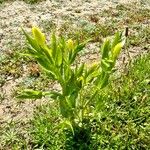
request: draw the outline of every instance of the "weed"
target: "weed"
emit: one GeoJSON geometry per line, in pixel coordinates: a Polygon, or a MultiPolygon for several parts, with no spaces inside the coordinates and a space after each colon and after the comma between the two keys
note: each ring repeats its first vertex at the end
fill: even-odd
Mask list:
{"type": "Polygon", "coordinates": [[[34,57],[40,66],[48,75],[50,77],[55,81],[57,81],[61,88],[60,92],[56,91],[44,92],[40,91],[36,91],[29,89],[25,90],[18,95],[18,98],[32,98],[34,99],[41,98],[46,95],[50,95],[51,98],[59,101],[60,112],[63,118],[61,124],[60,122],[60,127],[64,129],[70,129],[75,139],[78,134],[83,134],[83,139],[81,139],[81,143],[89,135],[88,132],[86,123],[84,121],[90,119],[90,108],[91,102],[100,91],[100,89],[104,88],[108,83],[109,76],[112,74],[112,71],[122,47],[124,44],[125,40],[120,33],[116,33],[114,40],[106,39],[101,48],[102,58],[101,62],[87,67],[84,63],[82,64],[75,63],[75,59],[80,51],[85,47],[86,42],[82,43],[74,42],[70,39],[67,41],[63,38],[57,39],[54,33],[52,36],[50,45],[47,45],[45,36],[38,28],[34,27],[32,29],[33,38],[29,35],[23,30],[24,33],[29,43],[28,53],[25,55],[34,57]],[[87,89],[94,90],[93,94],[88,98],[86,97],[85,92],[87,89]]]}
{"type": "MultiPolygon", "coordinates": [[[[59,132],[56,129],[57,134],[60,138],[53,136],[50,141],[55,141],[55,142],[59,148],[70,150],[69,149],[75,150],[76,149],[88,149],[92,150],[101,149],[143,149],[148,150],[150,147],[149,141],[150,139],[149,117],[150,113],[149,111],[150,107],[149,103],[150,101],[150,75],[150,70],[149,66],[150,64],[149,57],[150,59],[150,54],[146,54],[146,55],[136,58],[133,62],[129,68],[129,74],[122,74],[120,78],[116,80],[114,75],[112,83],[96,96],[93,105],[96,112],[93,116],[84,120],[85,123],[83,127],[74,128],[74,136],[70,131],[66,130],[64,132],[59,132]],[[62,142],[58,143],[56,142],[57,140],[62,142]],[[59,134],[61,133],[61,137],[59,134]]],[[[37,109],[37,113],[35,113],[34,122],[35,122],[34,126],[35,132],[31,135],[35,138],[37,134],[41,134],[40,139],[36,138],[37,142],[43,138],[46,137],[47,133],[54,131],[53,129],[50,131],[45,132],[45,136],[39,128],[41,125],[44,131],[47,127],[47,120],[51,120],[48,123],[52,126],[53,121],[53,128],[58,127],[56,122],[59,122],[61,118],[58,111],[58,106],[52,104],[51,106],[47,106],[39,107],[42,109],[37,109]],[[54,118],[55,121],[50,119],[46,119],[41,122],[43,123],[35,123],[41,121],[41,117],[46,118],[54,118]]],[[[87,96],[91,94],[91,92],[86,92],[87,96]]],[[[48,134],[49,137],[52,134],[48,134]]]]}
{"type": "MultiPolygon", "coordinates": [[[[59,105],[58,101],[50,101],[50,103],[42,106],[37,107],[33,118],[30,123],[30,127],[28,131],[30,136],[28,143],[19,139],[18,143],[16,142],[16,147],[20,148],[22,142],[22,148],[30,147],[30,149],[47,149],[51,150],[60,149],[88,149],[92,150],[101,149],[145,149],[145,150],[149,149],[150,133],[149,120],[150,111],[149,113],[150,105],[149,106],[150,98],[150,70],[149,66],[150,64],[149,57],[150,59],[150,54],[146,54],[137,58],[133,61],[128,69],[128,73],[124,73],[119,76],[121,77],[115,76],[112,77],[112,82],[96,96],[92,102],[91,108],[94,113],[89,117],[84,119],[84,125],[81,127],[74,128],[74,136],[71,131],[66,129],[63,130],[59,128],[59,124],[61,123],[62,117],[59,110],[59,105]],[[21,142],[19,145],[19,141],[21,142]]],[[[94,91],[85,91],[86,97],[90,97],[94,91]]],[[[13,143],[9,142],[11,147],[13,147],[13,143]]],[[[4,136],[1,137],[4,137],[1,141],[5,140],[4,136]]],[[[2,131],[5,132],[3,127],[2,131]]],[[[18,136],[15,132],[14,135],[18,136]]],[[[1,136],[3,133],[1,132],[1,136]]]]}

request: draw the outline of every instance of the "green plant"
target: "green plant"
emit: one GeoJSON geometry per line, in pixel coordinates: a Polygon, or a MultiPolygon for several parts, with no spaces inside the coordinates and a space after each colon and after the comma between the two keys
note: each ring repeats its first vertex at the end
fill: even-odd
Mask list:
{"type": "MultiPolygon", "coordinates": [[[[150,127],[149,123],[150,107],[149,103],[150,101],[150,87],[149,80],[150,70],[149,66],[150,64],[149,57],[150,59],[150,54],[146,54],[146,55],[139,57],[132,61],[131,65],[128,67],[129,73],[125,74],[121,73],[118,78],[118,73],[112,76],[112,82],[98,95],[91,101],[98,101],[94,105],[94,110],[98,109],[98,114],[94,118],[90,124],[84,121],[86,124],[82,127],[74,129],[75,134],[73,137],[72,133],[65,130],[65,132],[60,132],[57,127],[57,126],[61,120],[58,107],[58,101],[50,102],[50,105],[46,104],[37,108],[31,123],[31,132],[30,145],[33,147],[29,149],[41,148],[53,150],[58,149],[65,149],[70,150],[85,149],[93,150],[102,149],[106,150],[109,149],[149,149],[150,145],[150,127]]],[[[92,94],[90,91],[88,95],[92,94]]]]}
{"type": "Polygon", "coordinates": [[[112,41],[108,38],[106,39],[101,48],[102,56],[101,60],[95,64],[89,66],[83,63],[81,64],[77,63],[75,60],[79,53],[85,46],[87,42],[81,43],[78,41],[75,42],[70,39],[66,41],[63,37],[58,39],[53,32],[51,39],[50,44],[47,45],[45,35],[37,28],[33,26],[32,31],[33,36],[28,35],[23,29],[23,31],[27,39],[29,44],[28,49],[28,53],[24,55],[33,57],[47,74],[47,76],[53,78],[61,87],[60,91],[47,91],[49,92],[36,91],[29,89],[25,90],[18,95],[18,98],[41,98],[44,96],[49,95],[53,99],[59,101],[59,105],[61,114],[63,118],[63,122],[59,125],[64,128],[69,127],[74,135],[74,129],[79,127],[83,127],[85,120],[90,117],[90,106],[91,102],[94,98],[100,91],[103,88],[108,84],[109,77],[113,71],[114,66],[121,49],[123,46],[125,41],[125,37],[122,37],[122,34],[116,33],[115,37],[112,41]],[[93,92],[92,96],[87,98],[85,91],[92,90],[93,92]]]}

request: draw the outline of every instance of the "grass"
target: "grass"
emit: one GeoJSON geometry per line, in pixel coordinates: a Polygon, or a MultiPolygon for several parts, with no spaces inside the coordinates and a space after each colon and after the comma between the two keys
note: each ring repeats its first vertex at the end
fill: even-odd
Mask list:
{"type": "MultiPolygon", "coordinates": [[[[0,60],[0,64],[1,62],[0,66],[2,69],[0,71],[1,77],[6,78],[4,77],[10,76],[15,78],[19,77],[22,73],[21,70],[22,72],[21,67],[22,69],[23,58],[22,60],[17,50],[16,51],[14,54],[13,51],[9,53],[1,55],[0,60]],[[5,68],[4,66],[5,64],[5,68]]],[[[1,82],[3,83],[2,80],[1,82]]]]}
{"type": "Polygon", "coordinates": [[[28,136],[27,138],[28,133],[26,133],[27,129],[26,125],[25,124],[25,123],[20,125],[20,123],[18,122],[12,121],[8,121],[10,122],[6,122],[8,123],[0,127],[0,149],[8,149],[17,150],[22,148],[24,149],[28,149],[29,147],[30,146],[26,144],[30,141],[28,141],[28,136]],[[21,126],[23,127],[20,127],[21,126]]]}
{"type": "Polygon", "coordinates": [[[60,121],[60,116],[59,112],[55,103],[53,104],[45,105],[38,107],[35,113],[35,117],[31,122],[32,126],[30,130],[31,137],[32,141],[32,145],[34,148],[51,149],[60,149],[63,145],[64,141],[64,137],[60,131],[58,129],[58,124],[60,121]]]}

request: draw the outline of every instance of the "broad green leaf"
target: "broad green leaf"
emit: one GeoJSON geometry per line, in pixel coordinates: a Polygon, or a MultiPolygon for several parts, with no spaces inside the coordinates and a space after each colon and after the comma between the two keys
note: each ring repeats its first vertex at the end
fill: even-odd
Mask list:
{"type": "Polygon", "coordinates": [[[20,53],[21,56],[26,56],[36,58],[38,56],[36,54],[26,53],[20,53]]]}
{"type": "Polygon", "coordinates": [[[95,62],[94,64],[93,62],[90,68],[89,67],[88,74],[94,73],[93,72],[98,69],[99,65],[99,63],[95,62]]]}
{"type": "Polygon", "coordinates": [[[108,73],[111,73],[113,68],[115,64],[115,61],[110,59],[106,59],[105,61],[108,65],[109,63],[109,66],[107,70],[108,73]]]}
{"type": "Polygon", "coordinates": [[[86,83],[91,83],[95,78],[99,76],[99,72],[100,71],[96,70],[91,74],[90,73],[86,79],[86,83]]]}
{"type": "Polygon", "coordinates": [[[77,45],[73,51],[72,57],[70,59],[70,64],[72,64],[74,62],[77,55],[82,49],[83,51],[83,47],[84,48],[86,43],[82,43],[78,45],[77,45]]]}
{"type": "Polygon", "coordinates": [[[82,76],[77,80],[77,84],[76,82],[78,88],[81,89],[83,85],[84,81],[83,77],[82,76]]]}
{"type": "Polygon", "coordinates": [[[106,59],[106,62],[111,63],[109,64],[114,63],[114,61],[110,59],[106,59]]]}
{"type": "Polygon", "coordinates": [[[45,35],[43,34],[39,28],[35,27],[34,28],[33,26],[32,31],[33,36],[39,45],[44,46],[46,41],[45,35]]]}
{"type": "Polygon", "coordinates": [[[91,83],[99,73],[99,63],[94,63],[90,66],[92,67],[87,67],[85,70],[84,76],[83,77],[86,84],[91,83]]]}
{"type": "Polygon", "coordinates": [[[123,46],[122,42],[121,42],[117,44],[114,48],[112,52],[112,54],[115,61],[120,53],[121,49],[123,46]]]}
{"type": "Polygon", "coordinates": [[[77,54],[77,52],[75,52],[71,57],[69,61],[69,64],[71,64],[75,61],[77,54]]]}
{"type": "Polygon", "coordinates": [[[62,63],[63,61],[63,55],[61,50],[58,46],[57,50],[56,61],[56,62],[59,67],[62,63]]]}
{"type": "Polygon", "coordinates": [[[49,91],[51,92],[43,92],[43,96],[48,96],[53,99],[55,100],[59,97],[62,97],[62,94],[58,92],[54,91],[49,91]]]}
{"type": "Polygon", "coordinates": [[[52,33],[51,42],[52,53],[53,59],[55,59],[57,51],[57,42],[56,38],[55,33],[52,33]]]}
{"type": "MultiPolygon", "coordinates": [[[[68,50],[67,48],[66,55],[67,58],[66,59],[69,64],[72,64],[70,63],[73,57],[74,53],[72,50],[68,50]]],[[[75,58],[73,61],[74,63],[75,58]]]]}
{"type": "Polygon", "coordinates": [[[114,39],[112,43],[112,48],[111,46],[112,50],[117,44],[121,42],[121,36],[119,32],[118,31],[115,35],[114,39]]]}
{"type": "Polygon", "coordinates": [[[77,68],[76,76],[79,77],[83,74],[84,68],[84,63],[82,63],[79,68],[77,68]]]}
{"type": "Polygon", "coordinates": [[[110,41],[111,40],[107,39],[106,40],[102,46],[101,49],[102,55],[102,59],[108,58],[109,57],[109,53],[111,49],[110,41]]]}
{"type": "Polygon", "coordinates": [[[68,110],[69,108],[65,99],[60,99],[59,102],[60,107],[60,111],[63,117],[68,118],[68,110]]]}
{"type": "Polygon", "coordinates": [[[67,96],[71,94],[78,89],[77,88],[75,81],[77,80],[75,80],[75,76],[73,72],[72,71],[69,79],[66,83],[66,91],[65,95],[67,95],[67,96]]]}
{"type": "Polygon", "coordinates": [[[82,51],[85,46],[87,42],[83,42],[85,43],[82,43],[76,46],[74,51],[78,53],[79,51],[80,53],[81,49],[82,51]]]}
{"type": "Polygon", "coordinates": [[[27,89],[23,91],[19,94],[18,94],[17,98],[24,99],[41,99],[42,97],[43,96],[41,91],[36,91],[31,89],[27,89]]]}
{"type": "Polygon", "coordinates": [[[107,86],[108,84],[109,74],[107,73],[106,72],[103,78],[102,77],[100,83],[100,87],[101,89],[107,86]]]}
{"type": "Polygon", "coordinates": [[[40,57],[36,58],[36,59],[38,62],[45,70],[52,71],[52,68],[50,62],[46,59],[44,59],[40,57]]]}
{"type": "Polygon", "coordinates": [[[39,54],[39,52],[38,52],[34,49],[32,47],[28,47],[28,49],[27,49],[30,54],[38,56],[39,54]]]}
{"type": "Polygon", "coordinates": [[[78,91],[73,91],[75,92],[72,92],[68,98],[70,105],[71,108],[75,108],[76,106],[76,100],[78,96],[78,91]]]}
{"type": "Polygon", "coordinates": [[[59,47],[63,53],[65,52],[66,48],[66,43],[64,38],[62,36],[61,39],[59,41],[59,47]]]}
{"type": "Polygon", "coordinates": [[[66,82],[70,79],[72,74],[70,65],[66,64],[64,64],[64,78],[66,82]]]}
{"type": "Polygon", "coordinates": [[[22,30],[24,34],[26,37],[26,38],[31,46],[37,51],[41,50],[40,49],[40,48],[36,40],[35,40],[25,32],[25,31],[22,27],[22,30]]]}
{"type": "MultiPolygon", "coordinates": [[[[50,48],[49,50],[49,48],[45,46],[43,49],[41,46],[41,53],[44,55],[43,58],[46,57],[52,65],[53,63],[54,65],[54,61],[52,57],[51,50],[50,48]]],[[[48,63],[48,62],[47,61],[47,63],[48,63]]]]}
{"type": "Polygon", "coordinates": [[[61,76],[57,74],[56,69],[58,68],[54,68],[54,66],[50,64],[50,62],[46,59],[41,58],[43,57],[37,57],[36,59],[38,63],[41,67],[43,69],[47,72],[49,73],[47,74],[51,74],[53,78],[58,80],[60,77],[61,76]]]}
{"type": "Polygon", "coordinates": [[[65,97],[61,97],[63,98],[60,98],[59,102],[60,106],[60,111],[63,117],[68,118],[69,118],[73,115],[73,111],[72,110],[68,104],[65,97]]]}
{"type": "Polygon", "coordinates": [[[105,61],[107,60],[103,60],[102,59],[101,64],[102,71],[107,72],[110,66],[111,65],[107,62],[105,61]]]}
{"type": "Polygon", "coordinates": [[[92,77],[96,76],[92,73],[96,72],[95,73],[98,71],[99,64],[98,63],[94,63],[89,69],[88,67],[86,71],[85,72],[85,76],[83,77],[88,78],[90,75],[90,78],[88,80],[90,79],[91,81],[91,77],[92,77]],[[93,76],[93,75],[94,75],[94,76],[93,76]]]}

